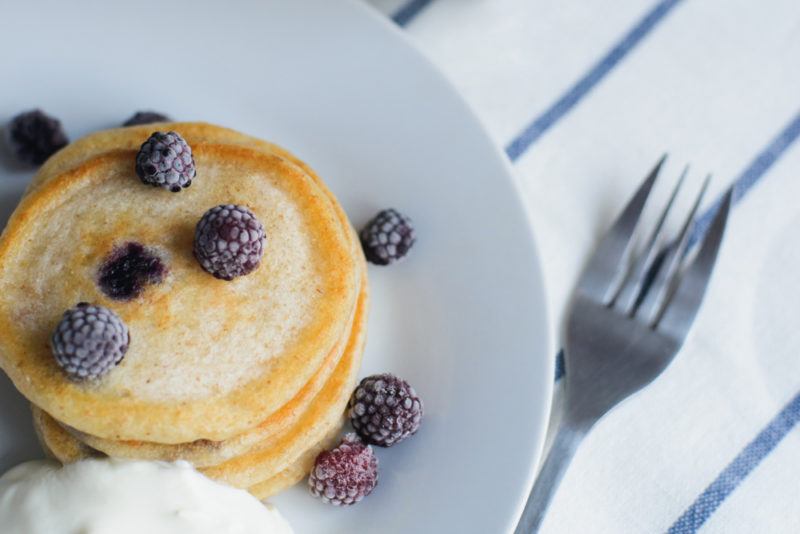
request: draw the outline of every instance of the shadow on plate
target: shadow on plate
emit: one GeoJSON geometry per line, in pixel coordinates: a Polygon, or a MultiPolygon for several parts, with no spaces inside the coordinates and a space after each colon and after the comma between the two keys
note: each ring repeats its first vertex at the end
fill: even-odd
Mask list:
{"type": "MultiPolygon", "coordinates": [[[[9,468],[23,461],[41,458],[43,454],[39,445],[33,429],[29,404],[27,400],[19,394],[9,379],[0,370],[0,473],[4,472],[9,468]]],[[[7,179],[0,190],[0,227],[4,227],[7,221],[17,204],[27,184],[27,180],[7,179]]]]}
{"type": "Polygon", "coordinates": [[[20,182],[18,183],[8,184],[0,194],[0,228],[4,228],[8,220],[18,203],[28,182],[20,182]]]}
{"type": "Polygon", "coordinates": [[[28,401],[18,393],[9,379],[0,371],[0,415],[0,474],[22,461],[42,458],[43,454],[33,429],[30,408],[28,401]]]}

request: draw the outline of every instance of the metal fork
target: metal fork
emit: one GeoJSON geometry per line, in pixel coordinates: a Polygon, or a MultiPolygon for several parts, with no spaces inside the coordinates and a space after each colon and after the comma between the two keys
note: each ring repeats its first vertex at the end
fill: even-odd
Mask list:
{"type": "Polygon", "coordinates": [[[596,422],[617,404],[653,381],[672,361],[681,346],[698,311],[712,272],[723,236],[732,198],[732,190],[727,192],[696,254],[692,257],[688,250],[690,232],[708,182],[707,178],[676,239],[663,246],[665,221],[687,171],[679,178],[668,202],[640,253],[633,257],[636,230],[648,197],[665,160],[665,155],[650,173],[598,246],[578,282],[567,320],[564,354],[566,368],[564,409],[561,421],[526,504],[515,534],[529,534],[538,531],[548,506],[578,446],[596,422]]]}

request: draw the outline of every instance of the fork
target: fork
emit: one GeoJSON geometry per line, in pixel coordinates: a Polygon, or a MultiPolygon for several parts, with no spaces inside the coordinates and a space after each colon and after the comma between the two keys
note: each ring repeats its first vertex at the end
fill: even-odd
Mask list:
{"type": "Polygon", "coordinates": [[[732,199],[732,189],[727,192],[695,255],[690,254],[689,248],[691,230],[710,177],[706,179],[676,239],[664,245],[664,223],[687,173],[688,167],[681,174],[665,207],[649,235],[641,252],[633,254],[635,238],[645,204],[665,160],[665,154],[649,174],[597,247],[579,279],[567,318],[564,352],[566,370],[564,410],[561,421],[526,504],[514,534],[530,534],[538,531],[548,506],[577,448],[596,422],[621,401],[649,384],[668,366],[679,350],[697,313],[711,276],[723,236],[732,199]]]}

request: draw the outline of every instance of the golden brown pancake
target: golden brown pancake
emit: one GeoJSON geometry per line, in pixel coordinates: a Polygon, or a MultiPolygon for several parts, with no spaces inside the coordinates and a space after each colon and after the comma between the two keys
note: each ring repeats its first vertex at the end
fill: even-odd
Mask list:
{"type": "MultiPolygon", "coordinates": [[[[279,473],[250,487],[248,491],[259,499],[264,500],[295,484],[305,478],[310,471],[318,454],[334,445],[338,438],[338,428],[324,439],[310,448],[285,469],[279,473]]],[[[40,442],[48,457],[66,463],[70,463],[86,458],[101,455],[95,451],[86,450],[76,441],[68,438],[68,434],[63,433],[57,425],[47,425],[42,422],[40,416],[44,413],[39,410],[34,416],[34,423],[40,442]],[[50,445],[56,447],[57,453],[49,449],[50,445]],[[66,438],[59,440],[59,436],[66,438]]]]}
{"type": "MultiPolygon", "coordinates": [[[[0,364],[26,396],[65,424],[103,439],[182,443],[201,439],[223,441],[256,427],[294,397],[318,373],[346,329],[359,276],[351,229],[342,227],[340,209],[303,168],[286,158],[266,153],[267,143],[252,142],[254,148],[201,142],[192,144],[199,173],[194,186],[176,195],[143,186],[132,173],[134,150],[109,150],[71,167],[78,155],[106,145],[105,138],[145,140],[147,130],[130,128],[99,133],[88,140],[66,148],[44,167],[0,240],[0,326],[7,334],[0,342],[0,364]],[[49,354],[47,340],[62,311],[80,301],[91,301],[114,309],[131,328],[132,346],[122,363],[97,384],[76,384],[65,379],[49,354]],[[261,267],[251,275],[224,283],[205,274],[190,255],[194,224],[206,208],[224,202],[242,203],[251,207],[267,229],[267,246],[261,267]],[[171,270],[167,280],[131,302],[112,301],[101,292],[93,279],[99,264],[118,242],[138,241],[161,252],[171,270]]],[[[211,135],[215,127],[197,125],[190,127],[211,135]]]]}
{"type": "Polygon", "coordinates": [[[111,457],[144,460],[168,461],[185,460],[199,468],[219,464],[234,457],[265,446],[270,442],[270,438],[281,433],[301,416],[335,369],[343,353],[346,340],[342,340],[335,350],[330,353],[322,367],[292,400],[254,428],[232,438],[220,441],[200,440],[178,444],[165,444],[143,441],[123,441],[109,440],[86,434],[65,426],[64,429],[85,445],[111,457]]]}
{"type": "MultiPolygon", "coordinates": [[[[165,460],[185,459],[198,467],[214,465],[255,448],[267,442],[267,438],[279,432],[297,419],[326,381],[338,361],[341,351],[329,354],[324,365],[290,402],[254,428],[232,438],[220,441],[200,440],[192,442],[172,445],[141,441],[122,441],[103,439],[66,427],[74,435],[91,447],[114,457],[165,460]]],[[[100,153],[116,146],[133,147],[142,135],[155,129],[179,129],[188,142],[222,142],[255,147],[280,156],[303,168],[318,183],[322,183],[314,171],[297,158],[275,145],[228,129],[201,123],[182,123],[176,124],[136,127],[110,131],[86,137],[70,145],[48,161],[29,189],[33,189],[57,173],[77,164],[83,159],[95,153],[100,153]]],[[[352,251],[359,257],[363,269],[364,263],[360,246],[346,216],[337,202],[336,206],[342,224],[350,230],[352,251]]]]}
{"type": "Polygon", "coordinates": [[[306,385],[295,398],[255,428],[233,438],[217,442],[203,441],[184,444],[169,445],[147,442],[114,441],[101,439],[66,428],[74,437],[90,448],[112,457],[133,459],[170,461],[185,460],[199,468],[216,466],[234,458],[259,451],[272,446],[281,436],[290,431],[301,417],[310,418],[307,413],[311,408],[316,409],[316,414],[323,413],[322,407],[323,397],[318,397],[318,393],[325,387],[330,388],[329,381],[341,380],[344,372],[352,373],[354,363],[357,372],[358,364],[353,361],[353,351],[361,351],[362,347],[357,343],[365,338],[368,300],[365,278],[364,289],[353,318],[349,337],[342,342],[335,359],[331,358],[328,364],[332,369],[325,369],[310,382],[321,382],[306,385]]]}
{"type": "Polygon", "coordinates": [[[259,499],[263,500],[291,486],[304,479],[310,472],[319,453],[334,446],[339,440],[339,434],[338,427],[336,431],[331,433],[318,443],[306,451],[290,465],[286,469],[264,481],[255,484],[249,487],[248,491],[259,499]]]}
{"type": "Polygon", "coordinates": [[[35,406],[31,405],[34,428],[40,443],[46,455],[65,464],[96,456],[103,455],[91,449],[79,441],[74,439],[59,426],[57,422],[35,406]]]}
{"type": "MultiPolygon", "coordinates": [[[[213,466],[198,469],[211,478],[241,488],[248,488],[265,481],[283,471],[316,444],[338,432],[343,422],[343,415],[357,376],[366,335],[364,327],[368,305],[368,296],[365,290],[361,295],[352,333],[342,358],[332,376],[295,424],[284,432],[270,438],[255,450],[213,466]]],[[[80,441],[67,431],[53,418],[34,405],[34,420],[44,445],[49,450],[62,462],[67,463],[79,460],[97,452],[80,441]]]]}

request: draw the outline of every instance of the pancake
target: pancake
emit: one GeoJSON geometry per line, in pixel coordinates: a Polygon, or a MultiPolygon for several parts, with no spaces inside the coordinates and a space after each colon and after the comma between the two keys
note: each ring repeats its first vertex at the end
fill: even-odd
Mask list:
{"type": "Polygon", "coordinates": [[[33,425],[40,443],[46,455],[64,464],[70,463],[92,457],[101,457],[104,455],[90,448],[79,441],[74,439],[59,426],[57,422],[36,406],[32,405],[33,425]]]}
{"type": "MultiPolygon", "coordinates": [[[[198,142],[192,144],[199,171],[195,186],[175,196],[142,186],[132,172],[133,150],[109,150],[84,161],[75,158],[84,151],[68,146],[44,167],[0,240],[0,325],[7,335],[0,341],[0,364],[27,398],[73,428],[109,440],[144,440],[168,444],[232,438],[257,426],[298,394],[321,368],[345,330],[356,295],[358,257],[353,254],[352,230],[341,226],[341,209],[311,176],[288,158],[266,153],[267,143],[251,143],[256,148],[198,142]],[[46,342],[62,311],[81,299],[109,306],[122,316],[131,329],[133,342],[125,360],[96,386],[67,382],[51,358],[46,342]],[[192,227],[205,208],[226,201],[249,205],[266,225],[268,238],[263,264],[253,274],[228,283],[215,280],[200,270],[191,255],[192,227]],[[119,241],[139,240],[163,253],[171,271],[166,281],[130,302],[109,301],[93,283],[98,263],[119,241]],[[58,273],[49,265],[65,265],[58,273]]],[[[97,134],[89,145],[103,145],[104,136],[135,137],[138,145],[154,127],[143,130],[131,128],[97,134]]],[[[199,125],[194,128],[213,133],[214,127],[199,125]]]]}
{"type": "Polygon", "coordinates": [[[149,442],[121,441],[107,440],[66,428],[73,436],[87,446],[110,456],[120,458],[169,461],[186,460],[198,468],[214,466],[241,455],[258,451],[270,446],[278,436],[290,429],[308,410],[311,405],[320,402],[316,397],[334,372],[342,373],[344,368],[339,368],[340,360],[352,357],[346,353],[361,349],[353,340],[363,339],[366,326],[366,309],[368,299],[366,293],[366,278],[363,282],[365,288],[353,317],[350,336],[342,341],[335,358],[329,358],[325,365],[305,387],[292,400],[255,428],[233,438],[222,441],[197,441],[184,444],[168,445],[149,442]]]}
{"type": "MultiPolygon", "coordinates": [[[[114,457],[165,460],[185,459],[198,467],[214,465],[255,448],[266,442],[268,437],[283,430],[299,417],[328,378],[338,362],[341,350],[334,361],[334,351],[329,354],[324,365],[290,402],[254,428],[227,440],[218,441],[200,440],[187,443],[171,445],[139,441],[122,441],[102,439],[67,427],[70,432],[89,446],[114,457]]],[[[228,129],[201,123],[172,123],[120,129],[89,136],[73,143],[48,160],[28,190],[34,189],[54,176],[78,164],[95,153],[101,153],[115,146],[132,147],[137,143],[142,135],[155,129],[168,130],[179,130],[189,143],[208,142],[218,143],[222,142],[254,147],[280,156],[303,168],[318,184],[323,183],[310,167],[291,154],[275,145],[228,129]]],[[[342,224],[349,229],[354,254],[361,258],[360,265],[364,268],[363,255],[358,240],[339,204],[335,203],[342,224]]]]}
{"type": "Polygon", "coordinates": [[[165,461],[185,460],[199,468],[218,464],[252,450],[257,450],[267,445],[271,437],[281,433],[301,416],[328,379],[339,362],[346,340],[342,340],[336,351],[331,352],[321,368],[293,399],[256,427],[232,438],[220,441],[200,440],[178,444],[165,444],[143,441],[118,441],[105,439],[83,433],[63,425],[64,429],[85,445],[111,457],[131,459],[165,461]]]}
{"type": "Polygon", "coordinates": [[[259,499],[264,500],[297,483],[304,479],[310,472],[318,455],[323,451],[331,448],[338,443],[340,434],[338,427],[336,431],[331,433],[318,443],[306,451],[290,465],[278,474],[247,488],[249,492],[259,499]]]}
{"type": "MultiPolygon", "coordinates": [[[[264,500],[290,487],[304,479],[310,471],[318,454],[334,445],[338,440],[339,433],[337,429],[305,452],[283,471],[246,489],[260,500],[264,500]]],[[[95,451],[88,451],[81,447],[79,443],[71,439],[59,440],[53,433],[68,437],[68,435],[62,432],[56,424],[47,425],[42,422],[40,418],[35,417],[34,426],[47,456],[63,463],[71,463],[85,458],[103,456],[95,451]],[[50,450],[46,439],[56,447],[57,453],[50,450]]],[[[44,414],[39,409],[38,414],[44,414]]]]}
{"type": "MultiPolygon", "coordinates": [[[[348,401],[355,387],[366,337],[366,331],[354,331],[344,355],[331,378],[306,411],[290,430],[269,439],[269,445],[261,447],[217,465],[200,469],[201,472],[214,479],[237,487],[246,488],[264,480],[266,476],[280,472],[312,445],[320,441],[325,436],[341,428],[348,401]]],[[[368,305],[365,293],[358,315],[365,314],[368,305]]]]}
{"type": "MultiPolygon", "coordinates": [[[[330,379],[305,412],[293,426],[285,432],[272,438],[258,450],[238,456],[218,465],[198,469],[203,473],[213,479],[241,488],[247,488],[261,483],[283,471],[317,443],[338,432],[342,425],[344,412],[358,374],[366,333],[364,327],[368,305],[368,297],[365,289],[361,297],[353,331],[342,359],[330,379]]],[[[53,452],[57,459],[65,463],[76,461],[96,452],[69,433],[53,418],[34,405],[34,420],[46,448],[53,452]]]]}

